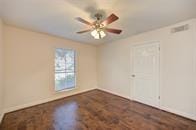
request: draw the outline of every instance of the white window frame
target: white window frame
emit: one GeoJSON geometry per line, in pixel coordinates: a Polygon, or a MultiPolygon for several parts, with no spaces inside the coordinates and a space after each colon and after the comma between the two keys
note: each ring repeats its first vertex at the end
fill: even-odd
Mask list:
{"type": "MultiPolygon", "coordinates": [[[[60,49],[72,51],[74,52],[74,67],[75,81],[75,86],[74,86],[71,88],[65,88],[60,90],[56,90],[56,83],[54,83],[54,91],[58,93],[58,92],[62,92],[69,91],[76,89],[77,84],[76,80],[77,82],[76,78],[77,80],[77,76],[76,65],[77,64],[76,61],[77,54],[76,50],[67,48],[63,48],[60,47],[56,48],[55,49],[55,54],[56,56],[56,52],[57,49],[60,49]]],[[[54,66],[54,82],[56,82],[55,80],[56,76],[55,78],[56,73],[56,69],[54,66]]],[[[55,55],[55,57],[54,59],[54,61],[56,57],[55,55]]]]}

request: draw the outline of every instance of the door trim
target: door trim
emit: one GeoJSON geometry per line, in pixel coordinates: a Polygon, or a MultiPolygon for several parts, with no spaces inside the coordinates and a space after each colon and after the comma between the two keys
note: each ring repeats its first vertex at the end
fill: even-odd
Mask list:
{"type": "MultiPolygon", "coordinates": [[[[157,77],[158,81],[159,97],[158,106],[151,106],[153,107],[157,107],[155,108],[161,109],[161,86],[160,82],[161,70],[161,63],[160,65],[161,61],[161,46],[160,41],[145,41],[147,42],[143,42],[133,43],[131,46],[130,52],[131,50],[130,57],[130,64],[131,66],[130,71],[131,69],[130,74],[130,83],[131,81],[130,85],[131,83],[130,92],[131,96],[130,94],[130,100],[135,101],[134,98],[133,94],[134,95],[133,91],[134,93],[133,89],[134,89],[133,79],[132,74],[133,76],[133,64],[134,60],[133,51],[134,47],[140,45],[156,44],[157,44],[159,48],[158,58],[159,56],[158,65],[158,69],[159,67],[158,74],[159,72],[158,77],[158,79],[157,77]]],[[[145,104],[148,105],[150,104],[145,104]]],[[[142,103],[141,101],[140,103],[142,103]]]]}

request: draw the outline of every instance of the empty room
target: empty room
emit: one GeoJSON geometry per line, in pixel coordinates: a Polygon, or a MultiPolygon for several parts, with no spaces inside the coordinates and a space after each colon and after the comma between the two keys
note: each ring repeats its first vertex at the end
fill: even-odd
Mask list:
{"type": "Polygon", "coordinates": [[[0,130],[196,130],[196,0],[0,0],[0,130]]]}

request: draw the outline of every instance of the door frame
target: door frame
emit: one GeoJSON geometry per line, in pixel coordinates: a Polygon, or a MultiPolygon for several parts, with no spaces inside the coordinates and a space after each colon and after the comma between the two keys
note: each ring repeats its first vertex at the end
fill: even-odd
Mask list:
{"type": "MultiPolygon", "coordinates": [[[[131,83],[130,90],[130,100],[135,101],[134,98],[134,92],[133,94],[134,85],[133,80],[134,80],[132,76],[133,74],[134,57],[133,54],[134,56],[133,52],[134,52],[133,50],[135,46],[141,45],[156,44],[157,44],[159,48],[158,59],[158,69],[159,67],[158,74],[159,72],[158,77],[158,87],[159,91],[158,93],[159,95],[158,106],[153,106],[151,107],[155,107],[159,109],[161,108],[161,86],[160,82],[161,72],[161,46],[160,41],[145,41],[147,42],[143,42],[133,43],[131,46],[130,52],[131,50],[130,57],[130,64],[131,66],[130,71],[131,69],[130,74],[130,83],[131,81],[130,85],[131,83]]],[[[142,104],[144,103],[140,102],[138,103],[142,103],[142,104]]],[[[144,104],[147,105],[149,104],[144,104]]],[[[136,102],[138,102],[137,100],[136,102]]]]}

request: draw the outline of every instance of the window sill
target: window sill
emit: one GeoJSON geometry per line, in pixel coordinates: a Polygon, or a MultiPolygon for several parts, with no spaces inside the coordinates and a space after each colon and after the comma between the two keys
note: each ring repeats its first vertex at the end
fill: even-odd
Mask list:
{"type": "Polygon", "coordinates": [[[65,89],[59,90],[55,90],[56,93],[58,93],[70,91],[74,90],[76,87],[72,87],[74,88],[65,89]]]}

